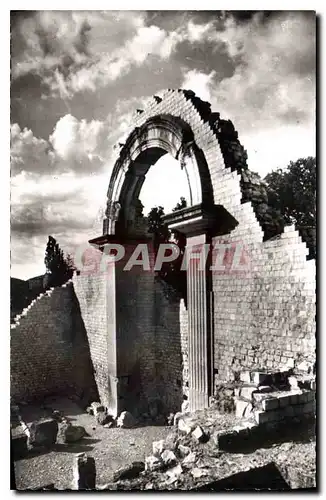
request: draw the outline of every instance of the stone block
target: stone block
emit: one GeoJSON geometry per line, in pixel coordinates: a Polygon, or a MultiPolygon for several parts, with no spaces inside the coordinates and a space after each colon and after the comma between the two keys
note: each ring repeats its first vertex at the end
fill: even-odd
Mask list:
{"type": "Polygon", "coordinates": [[[267,385],[263,385],[259,386],[256,390],[260,393],[268,393],[273,391],[273,388],[271,386],[267,385]]]}
{"type": "Polygon", "coordinates": [[[174,467],[166,471],[166,474],[169,478],[168,482],[171,484],[177,480],[183,472],[182,466],[179,464],[174,467]]]}
{"type": "Polygon", "coordinates": [[[174,416],[173,421],[173,425],[178,425],[179,420],[182,418],[183,414],[181,412],[177,412],[174,416]]]}
{"type": "Polygon", "coordinates": [[[240,393],[239,395],[243,398],[250,400],[252,399],[252,395],[256,390],[257,392],[257,387],[255,386],[245,386],[240,389],[240,393]]]}
{"type": "Polygon", "coordinates": [[[156,456],[160,456],[163,452],[165,448],[165,445],[164,440],[158,440],[160,441],[155,441],[152,443],[152,447],[153,455],[156,456]]]}
{"type": "Polygon", "coordinates": [[[120,468],[116,471],[114,472],[113,476],[113,480],[116,481],[135,478],[136,477],[143,471],[145,470],[145,466],[144,462],[132,462],[132,464],[120,468]]]}
{"type": "Polygon", "coordinates": [[[169,449],[167,450],[175,451],[177,447],[178,443],[179,440],[177,434],[174,432],[172,432],[168,434],[164,441],[164,449],[169,449]]]}
{"type": "Polygon", "coordinates": [[[288,378],[288,382],[292,390],[293,389],[298,389],[298,387],[299,387],[297,378],[295,376],[291,376],[288,378]]]}
{"type": "Polygon", "coordinates": [[[235,410],[236,417],[240,418],[249,416],[252,411],[253,408],[251,403],[250,402],[239,399],[235,399],[235,403],[236,411],[235,410]]]}
{"type": "Polygon", "coordinates": [[[248,371],[243,371],[241,372],[240,373],[240,381],[242,381],[242,382],[250,384],[251,382],[250,372],[248,371]]]}
{"type": "Polygon", "coordinates": [[[289,397],[290,405],[296,405],[299,401],[299,395],[297,394],[290,394],[289,397]]]}
{"type": "Polygon", "coordinates": [[[303,413],[305,414],[309,414],[309,413],[313,414],[315,411],[315,407],[314,402],[311,401],[304,404],[303,409],[303,413]]]}
{"type": "Polygon", "coordinates": [[[257,410],[255,413],[255,421],[259,424],[278,422],[282,417],[282,413],[278,410],[274,410],[266,412],[257,410]]]}
{"type": "Polygon", "coordinates": [[[58,425],[58,432],[56,438],[56,442],[59,444],[71,443],[76,442],[87,436],[86,429],[82,426],[75,426],[70,423],[66,422],[60,422],[58,425]]]}
{"type": "Polygon", "coordinates": [[[186,457],[191,451],[190,447],[179,444],[177,449],[178,455],[182,458],[186,457]]]}
{"type": "Polygon", "coordinates": [[[20,433],[11,437],[11,444],[12,448],[11,450],[13,457],[14,460],[19,460],[26,457],[26,456],[28,452],[27,439],[28,441],[27,435],[24,433],[20,433]]]}
{"type": "Polygon", "coordinates": [[[279,404],[280,408],[283,408],[289,405],[290,403],[290,397],[287,395],[283,395],[285,396],[281,396],[277,399],[279,399],[279,404]]]}
{"type": "Polygon", "coordinates": [[[183,418],[180,418],[178,422],[178,430],[183,433],[188,435],[189,434],[191,433],[194,426],[195,425],[193,425],[183,418]]]}
{"type": "Polygon", "coordinates": [[[175,454],[170,450],[164,450],[162,454],[161,453],[161,458],[163,462],[166,466],[172,466],[176,465],[177,461],[175,454]]]}
{"type": "Polygon", "coordinates": [[[41,446],[50,447],[54,445],[56,441],[57,437],[58,429],[58,422],[54,419],[44,419],[36,422],[33,422],[30,426],[29,444],[33,446],[41,446]]]}
{"type": "Polygon", "coordinates": [[[251,382],[258,386],[263,385],[269,385],[270,379],[271,379],[271,375],[267,373],[258,371],[253,371],[255,372],[251,372],[251,382]]]}
{"type": "Polygon", "coordinates": [[[307,394],[307,399],[308,403],[310,401],[315,401],[316,394],[315,390],[310,390],[307,394]]]}
{"type": "Polygon", "coordinates": [[[181,465],[190,466],[196,462],[197,458],[197,454],[193,452],[190,452],[183,460],[181,465]]]}
{"type": "Polygon", "coordinates": [[[300,396],[299,401],[301,403],[307,403],[309,400],[309,393],[308,391],[304,391],[300,396]]]}
{"type": "Polygon", "coordinates": [[[145,470],[148,471],[156,471],[162,469],[163,465],[164,465],[162,460],[158,457],[156,457],[152,455],[145,458],[145,470]]]}
{"type": "Polygon", "coordinates": [[[196,427],[192,432],[191,434],[193,438],[199,442],[206,442],[208,437],[206,433],[204,431],[200,426],[196,426],[196,427]]]}
{"type": "Polygon", "coordinates": [[[117,427],[126,428],[130,428],[134,427],[137,423],[136,419],[135,419],[131,413],[127,411],[123,411],[119,416],[117,420],[117,427]]]}
{"type": "Polygon", "coordinates": [[[302,415],[303,415],[304,411],[303,412],[304,408],[304,404],[297,404],[293,406],[294,416],[296,417],[302,415]]]}
{"type": "Polygon", "coordinates": [[[73,489],[76,490],[96,490],[96,476],[95,459],[92,457],[88,457],[85,453],[81,453],[75,456],[74,470],[73,489]]]}
{"type": "Polygon", "coordinates": [[[264,411],[269,411],[277,409],[279,406],[279,399],[277,398],[267,398],[262,401],[262,407],[264,411]]]}

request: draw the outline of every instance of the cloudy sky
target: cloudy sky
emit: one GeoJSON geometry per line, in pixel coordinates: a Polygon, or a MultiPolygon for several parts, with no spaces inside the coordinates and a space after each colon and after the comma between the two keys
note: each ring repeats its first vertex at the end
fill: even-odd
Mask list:
{"type": "MultiPolygon", "coordinates": [[[[273,169],[286,167],[289,161],[315,153],[315,13],[290,12],[238,13],[191,11],[26,11],[12,13],[11,30],[11,276],[25,279],[44,272],[44,252],[48,235],[54,235],[65,251],[73,252],[76,246],[101,233],[101,212],[104,206],[111,168],[115,160],[113,146],[129,125],[133,111],[146,105],[147,98],[168,88],[185,88],[194,90],[200,97],[211,102],[213,110],[232,120],[249,157],[248,165],[263,177],[273,169]]],[[[182,195],[187,196],[186,183],[178,164],[169,157],[164,157],[149,173],[140,196],[147,209],[160,203],[169,211],[182,195]]]]}

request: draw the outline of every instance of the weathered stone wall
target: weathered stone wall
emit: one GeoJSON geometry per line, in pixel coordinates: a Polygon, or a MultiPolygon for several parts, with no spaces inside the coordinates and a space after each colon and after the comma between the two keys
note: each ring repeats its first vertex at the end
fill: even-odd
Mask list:
{"type": "Polygon", "coordinates": [[[165,407],[169,411],[180,411],[183,398],[183,361],[181,327],[180,300],[170,300],[164,292],[165,285],[161,281],[157,280],[155,290],[155,321],[156,375],[161,399],[165,407]]]}
{"type": "Polygon", "coordinates": [[[108,281],[105,274],[95,273],[79,276],[74,276],[73,281],[76,294],[80,307],[82,319],[85,325],[89,346],[91,358],[94,370],[94,375],[99,395],[103,404],[108,404],[108,399],[110,395],[109,364],[109,356],[114,355],[115,349],[115,345],[110,345],[107,330],[107,289],[108,281]]]}
{"type": "Polygon", "coordinates": [[[245,245],[249,270],[236,273],[229,270],[213,274],[214,304],[214,335],[215,341],[214,364],[217,380],[233,380],[234,373],[246,368],[277,369],[288,366],[293,367],[304,359],[313,363],[315,356],[315,260],[306,261],[308,251],[298,234],[293,228],[288,228],[279,238],[262,243],[252,241],[243,234],[228,236],[228,240],[239,242],[245,245]]]}
{"type": "Polygon", "coordinates": [[[112,378],[124,386],[119,391],[121,399],[120,406],[135,413],[138,411],[146,413],[152,403],[160,401],[161,410],[172,411],[180,411],[184,393],[188,390],[186,382],[188,375],[187,312],[183,304],[167,299],[162,282],[156,278],[153,269],[153,254],[149,252],[151,271],[144,271],[141,266],[135,266],[128,272],[124,268],[136,244],[126,245],[126,257],[116,264],[107,266],[101,270],[99,264],[102,254],[96,257],[97,250],[92,251],[93,271],[75,276],[73,280],[88,338],[98,391],[102,402],[110,408],[110,399],[112,395],[112,378]]]}
{"type": "Polygon", "coordinates": [[[61,287],[51,289],[37,297],[22,313],[11,327],[11,397],[18,402],[41,398],[50,394],[75,394],[81,397],[95,397],[95,387],[86,334],[72,283],[69,282],[61,287]]]}

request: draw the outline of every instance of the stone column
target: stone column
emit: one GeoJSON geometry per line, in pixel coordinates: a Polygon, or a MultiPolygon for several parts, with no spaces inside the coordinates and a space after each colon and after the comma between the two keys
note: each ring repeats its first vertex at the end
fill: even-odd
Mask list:
{"type": "Polygon", "coordinates": [[[196,248],[203,253],[201,258],[204,258],[206,239],[206,234],[193,237],[188,237],[186,250],[189,255],[187,270],[187,289],[188,311],[188,327],[189,357],[190,361],[189,368],[189,395],[190,411],[202,408],[208,407],[209,392],[209,367],[208,363],[209,329],[210,320],[207,296],[208,292],[207,273],[206,274],[207,265],[201,265],[199,259],[195,257],[196,253],[196,248]],[[195,250],[193,254],[191,250],[195,250]]]}
{"type": "Polygon", "coordinates": [[[237,225],[237,221],[221,206],[200,204],[167,215],[164,219],[170,229],[177,230],[185,235],[187,239],[186,251],[188,252],[187,278],[188,328],[189,363],[189,397],[190,411],[208,407],[213,385],[212,375],[213,355],[212,348],[213,326],[210,303],[211,285],[210,255],[209,248],[212,236],[224,234],[233,229],[237,225]],[[201,256],[202,261],[198,258],[191,258],[191,248],[196,246],[201,256]]]}

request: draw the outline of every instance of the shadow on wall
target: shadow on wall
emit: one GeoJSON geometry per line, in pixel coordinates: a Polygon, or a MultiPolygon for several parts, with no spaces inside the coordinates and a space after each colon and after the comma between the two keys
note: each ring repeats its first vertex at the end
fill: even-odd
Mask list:
{"type": "Polygon", "coordinates": [[[71,320],[71,342],[73,343],[74,347],[75,356],[73,360],[73,369],[75,374],[76,386],[76,394],[80,399],[81,404],[86,407],[93,401],[99,401],[99,396],[97,386],[95,380],[95,373],[90,351],[86,328],[82,316],[79,301],[75,293],[74,289],[72,289],[71,320]]]}
{"type": "Polygon", "coordinates": [[[180,411],[183,401],[188,397],[184,395],[183,366],[183,359],[181,335],[180,308],[180,299],[178,299],[172,294],[169,300],[167,290],[168,285],[160,280],[156,280],[155,285],[155,353],[156,380],[161,400],[167,412],[173,412],[180,411]]]}

